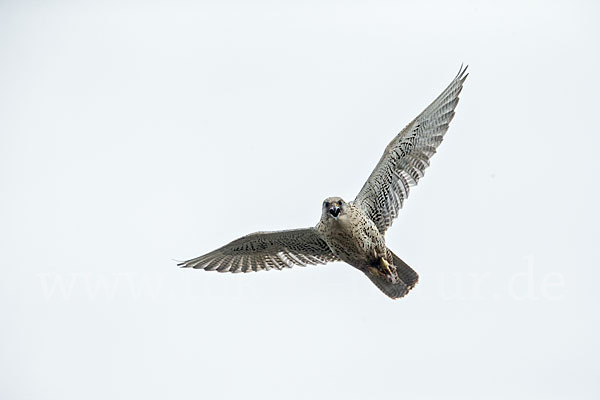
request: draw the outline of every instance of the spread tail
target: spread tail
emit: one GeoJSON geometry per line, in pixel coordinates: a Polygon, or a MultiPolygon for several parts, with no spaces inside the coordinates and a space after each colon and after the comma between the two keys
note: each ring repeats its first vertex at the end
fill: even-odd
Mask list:
{"type": "Polygon", "coordinates": [[[388,249],[393,258],[393,262],[391,264],[394,266],[400,281],[395,283],[389,282],[387,278],[368,269],[363,271],[377,287],[388,296],[393,299],[400,298],[404,296],[415,286],[418,281],[418,274],[409,266],[397,256],[392,251],[388,249]]]}

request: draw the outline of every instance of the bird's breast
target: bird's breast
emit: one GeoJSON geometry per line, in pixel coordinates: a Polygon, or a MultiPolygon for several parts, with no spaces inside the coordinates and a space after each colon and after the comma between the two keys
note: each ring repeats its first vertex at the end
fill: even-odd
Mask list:
{"type": "Polygon", "coordinates": [[[358,267],[370,262],[373,257],[374,252],[381,254],[385,249],[385,241],[373,223],[364,216],[359,213],[349,213],[340,216],[337,220],[329,221],[323,232],[325,240],[336,256],[348,263],[358,267]]]}

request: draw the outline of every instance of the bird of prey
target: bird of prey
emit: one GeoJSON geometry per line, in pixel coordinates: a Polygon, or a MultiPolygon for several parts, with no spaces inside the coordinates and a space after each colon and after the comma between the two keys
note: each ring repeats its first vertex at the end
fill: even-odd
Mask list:
{"type": "Polygon", "coordinates": [[[240,238],[207,254],[178,264],[182,267],[229,272],[245,272],[274,269],[280,270],[287,267],[343,261],[361,271],[382,291],[392,299],[403,297],[414,287],[418,280],[418,274],[387,247],[384,236],[408,196],[410,187],[417,184],[441,142],[453,118],[463,84],[467,76],[466,67],[462,68],[446,89],[390,142],[379,161],[354,201],[345,202],[341,197],[329,197],[322,202],[321,218],[315,227],[271,232],[257,232],[240,238]]]}

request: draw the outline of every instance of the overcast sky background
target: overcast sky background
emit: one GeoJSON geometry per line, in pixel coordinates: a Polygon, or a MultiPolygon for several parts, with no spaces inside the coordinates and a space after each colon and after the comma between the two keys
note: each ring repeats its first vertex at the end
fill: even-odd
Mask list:
{"type": "Polygon", "coordinates": [[[600,3],[593,1],[455,1],[447,2],[145,2],[2,1],[0,5],[0,396],[4,399],[159,399],[280,398],[598,399],[600,395],[600,296],[598,123],[600,52],[600,3]],[[195,257],[250,232],[312,226],[319,220],[322,199],[334,194],[352,200],[391,139],[447,86],[463,62],[471,66],[454,121],[431,165],[387,235],[387,244],[421,275],[420,283],[405,299],[390,301],[360,272],[344,264],[235,275],[176,268],[175,261],[195,257]]]}

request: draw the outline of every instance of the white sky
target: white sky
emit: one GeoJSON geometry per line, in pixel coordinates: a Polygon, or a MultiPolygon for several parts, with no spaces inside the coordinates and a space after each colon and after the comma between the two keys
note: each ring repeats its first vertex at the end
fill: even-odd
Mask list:
{"type": "Polygon", "coordinates": [[[0,6],[0,398],[71,399],[367,398],[456,399],[596,399],[600,397],[599,224],[597,93],[600,89],[600,5],[595,1],[309,2],[94,2],[84,3],[3,1],[0,6]],[[447,137],[386,238],[389,246],[420,274],[420,283],[404,300],[390,301],[359,272],[344,264],[238,275],[178,269],[174,261],[198,256],[249,232],[311,226],[318,221],[322,199],[333,194],[352,200],[393,136],[445,88],[465,61],[471,69],[447,137]]]}

